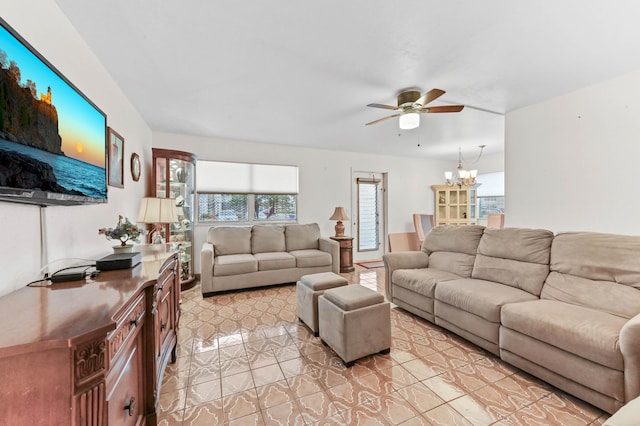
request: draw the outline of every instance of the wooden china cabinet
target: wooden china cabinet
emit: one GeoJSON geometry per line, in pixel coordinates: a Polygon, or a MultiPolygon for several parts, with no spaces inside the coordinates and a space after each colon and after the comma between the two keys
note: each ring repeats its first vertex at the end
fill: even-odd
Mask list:
{"type": "Polygon", "coordinates": [[[178,253],[166,244],[135,245],[135,250],[142,253],[142,262],[130,269],[103,271],[96,278],[78,281],[57,283],[43,287],[25,287],[0,298],[0,322],[4,325],[0,336],[0,403],[0,425],[50,425],[99,426],[157,424],[157,412],[162,379],[167,363],[175,361],[179,315],[178,253]]]}
{"type": "Polygon", "coordinates": [[[181,289],[185,290],[195,286],[195,278],[193,270],[194,242],[193,228],[195,217],[195,177],[197,156],[191,153],[174,150],[153,148],[153,173],[154,191],[153,196],[163,198],[175,198],[180,221],[176,223],[163,225],[166,242],[179,245],[181,269],[180,273],[181,289]]]}

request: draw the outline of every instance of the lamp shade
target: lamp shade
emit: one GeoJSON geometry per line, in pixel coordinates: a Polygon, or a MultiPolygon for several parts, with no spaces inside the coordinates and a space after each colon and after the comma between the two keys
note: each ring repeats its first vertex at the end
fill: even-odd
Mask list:
{"type": "Polygon", "coordinates": [[[413,129],[418,127],[420,123],[420,117],[418,113],[412,112],[410,113],[405,113],[400,116],[399,121],[399,128],[404,130],[413,129]]]}
{"type": "Polygon", "coordinates": [[[344,207],[336,207],[334,211],[332,216],[328,219],[332,220],[336,220],[340,221],[345,220],[349,220],[349,218],[347,215],[344,207]]]}
{"type": "Polygon", "coordinates": [[[137,219],[137,222],[142,223],[154,224],[161,223],[171,223],[178,222],[179,220],[176,213],[176,208],[175,199],[167,198],[146,197],[142,199],[137,219]]]}

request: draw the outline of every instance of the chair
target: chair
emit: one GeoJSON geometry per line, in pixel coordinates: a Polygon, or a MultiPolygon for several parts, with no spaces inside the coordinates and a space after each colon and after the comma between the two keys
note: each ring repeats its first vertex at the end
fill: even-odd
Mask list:
{"type": "Polygon", "coordinates": [[[389,243],[389,252],[410,251],[420,251],[420,243],[418,239],[417,233],[413,232],[406,233],[388,233],[389,243]]]}
{"type": "Polygon", "coordinates": [[[434,215],[422,214],[413,214],[413,220],[417,235],[420,245],[421,245],[424,240],[425,236],[435,225],[434,215]]]}
{"type": "Polygon", "coordinates": [[[487,224],[486,228],[496,228],[494,229],[503,228],[504,226],[504,214],[502,213],[489,213],[488,215],[487,224]]]}

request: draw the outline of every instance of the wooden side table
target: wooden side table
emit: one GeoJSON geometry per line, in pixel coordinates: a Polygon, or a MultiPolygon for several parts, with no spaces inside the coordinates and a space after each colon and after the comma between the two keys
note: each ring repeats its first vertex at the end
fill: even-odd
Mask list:
{"type": "Polygon", "coordinates": [[[340,246],[340,271],[341,273],[354,271],[352,250],[354,237],[345,236],[343,237],[329,237],[338,242],[340,246]]]}

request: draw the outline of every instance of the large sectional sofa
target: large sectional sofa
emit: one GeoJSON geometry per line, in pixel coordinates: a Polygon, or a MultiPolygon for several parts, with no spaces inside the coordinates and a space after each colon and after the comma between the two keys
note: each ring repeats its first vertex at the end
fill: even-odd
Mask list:
{"type": "Polygon", "coordinates": [[[206,240],[201,249],[201,289],[203,294],[298,281],[303,275],[324,272],[340,273],[339,243],[331,239],[321,237],[319,224],[308,224],[233,226],[216,226],[209,229],[206,240]]]}
{"type": "Polygon", "coordinates": [[[586,232],[552,234],[549,230],[514,228],[492,229],[475,226],[437,226],[426,237],[420,251],[384,254],[387,298],[398,306],[459,335],[523,370],[610,413],[640,395],[640,237],[586,232]]]}

